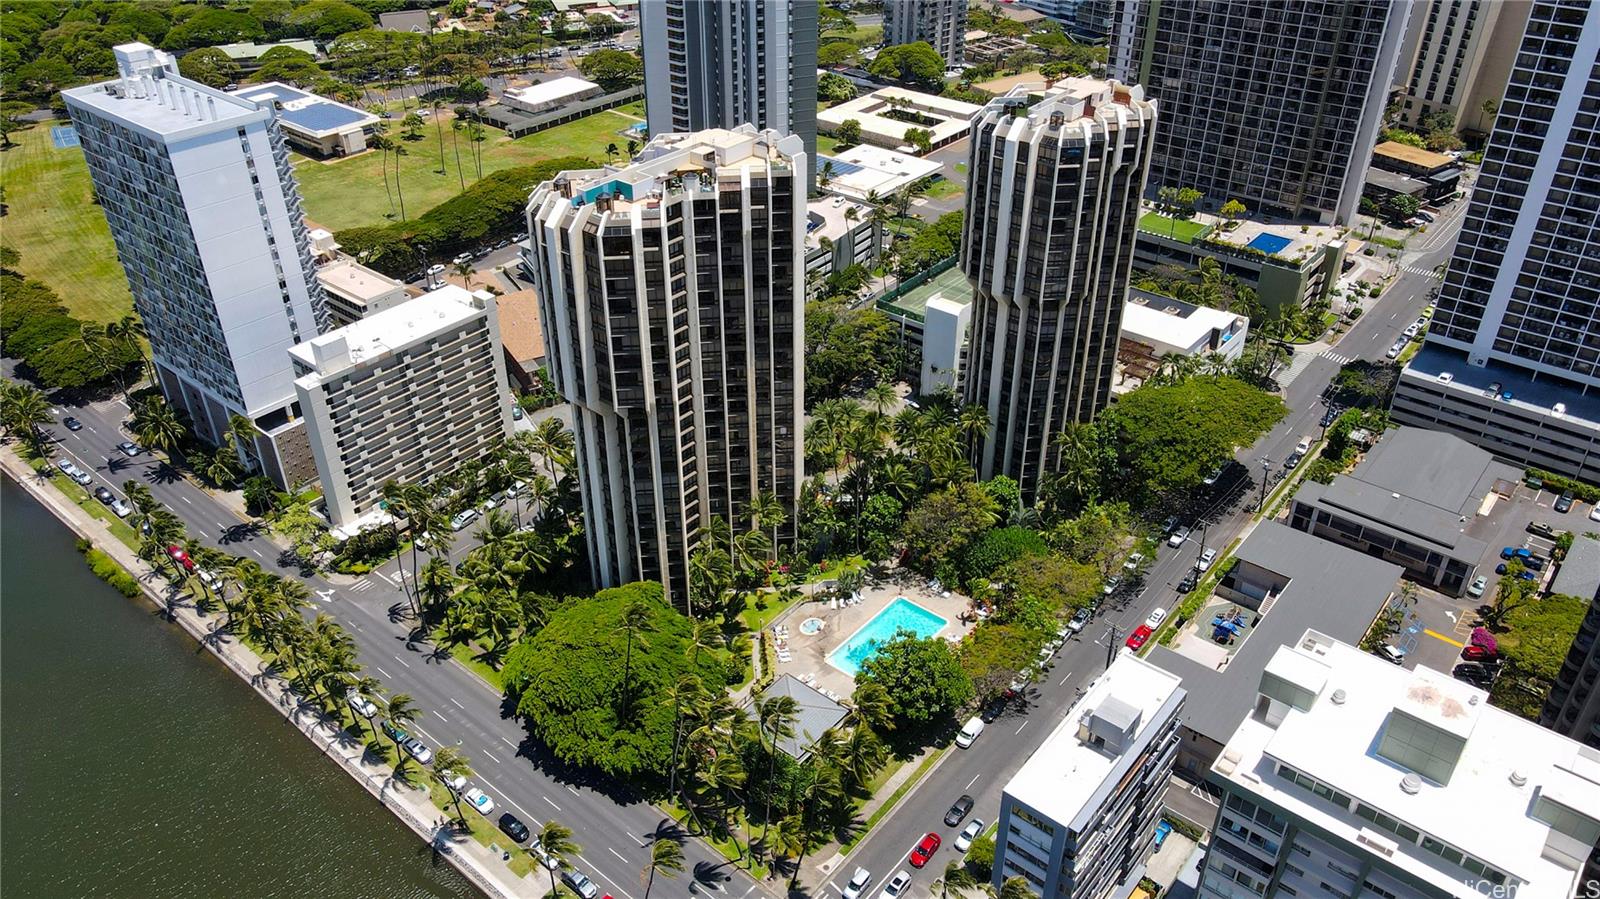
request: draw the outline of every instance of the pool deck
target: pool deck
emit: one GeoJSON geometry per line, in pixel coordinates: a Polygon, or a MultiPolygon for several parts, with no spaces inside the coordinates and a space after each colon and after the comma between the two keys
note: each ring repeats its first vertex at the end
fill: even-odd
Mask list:
{"type": "Polygon", "coordinates": [[[827,656],[900,596],[945,619],[947,623],[937,636],[958,641],[972,630],[976,621],[963,622],[960,617],[970,609],[970,598],[951,590],[945,595],[932,593],[926,578],[908,571],[901,571],[885,577],[870,577],[862,590],[863,600],[860,604],[831,609],[827,601],[807,602],[794,606],[773,622],[772,626],[784,625],[788,631],[787,643],[791,654],[790,662],[777,662],[776,674],[790,674],[802,679],[809,674],[815,674],[814,686],[848,698],[854,691],[854,678],[827,662],[827,656]],[[813,616],[825,623],[819,634],[809,636],[800,632],[800,624],[813,616]]]}

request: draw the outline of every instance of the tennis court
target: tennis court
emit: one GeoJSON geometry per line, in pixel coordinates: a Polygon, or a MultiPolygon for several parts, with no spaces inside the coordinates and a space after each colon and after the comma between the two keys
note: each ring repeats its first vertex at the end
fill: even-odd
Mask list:
{"type": "Polygon", "coordinates": [[[974,289],[960,268],[957,264],[925,282],[914,287],[901,296],[894,298],[891,302],[894,307],[914,315],[920,319],[925,313],[928,301],[937,295],[956,302],[970,303],[974,289]]]}

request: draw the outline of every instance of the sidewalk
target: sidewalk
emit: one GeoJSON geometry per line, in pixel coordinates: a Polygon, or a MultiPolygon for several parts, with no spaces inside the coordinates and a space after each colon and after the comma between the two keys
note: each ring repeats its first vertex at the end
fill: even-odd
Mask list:
{"type": "MultiPolygon", "coordinates": [[[[547,884],[514,876],[485,848],[468,837],[453,835],[445,826],[449,819],[430,802],[428,790],[395,780],[388,766],[366,762],[364,742],[344,735],[339,725],[305,702],[252,650],[225,632],[224,614],[203,614],[181,599],[171,605],[175,621],[248,684],[405,824],[442,854],[477,887],[490,897],[537,897],[549,892],[547,884]]],[[[74,532],[106,553],[138,579],[150,600],[159,608],[167,604],[161,591],[172,589],[161,575],[109,532],[106,524],[84,512],[37,476],[33,469],[8,446],[0,450],[0,467],[74,532]]]]}

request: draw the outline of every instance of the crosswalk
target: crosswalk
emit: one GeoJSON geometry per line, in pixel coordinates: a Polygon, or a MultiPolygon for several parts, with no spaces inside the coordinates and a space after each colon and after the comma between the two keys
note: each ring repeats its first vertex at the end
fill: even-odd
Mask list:
{"type": "Polygon", "coordinates": [[[1434,268],[1415,264],[1405,264],[1400,266],[1401,270],[1410,274],[1418,275],[1431,278],[1436,276],[1434,268]]]}
{"type": "Polygon", "coordinates": [[[350,592],[364,592],[373,588],[373,582],[369,579],[363,579],[358,582],[349,588],[350,592]]]}
{"type": "Polygon", "coordinates": [[[1353,357],[1337,352],[1328,349],[1321,354],[1321,358],[1328,359],[1338,365],[1343,366],[1355,361],[1353,357]]]}

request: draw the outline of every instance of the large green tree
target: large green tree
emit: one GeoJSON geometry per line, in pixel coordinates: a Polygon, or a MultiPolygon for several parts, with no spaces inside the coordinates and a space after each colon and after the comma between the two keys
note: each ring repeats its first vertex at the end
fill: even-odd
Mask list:
{"type": "Polygon", "coordinates": [[[692,621],[667,605],[660,583],[640,582],[599,592],[593,599],[572,603],[555,612],[541,631],[511,649],[502,675],[508,695],[515,698],[531,732],[561,760],[616,776],[665,774],[671,757],[674,712],[669,696],[674,684],[691,672],[707,684],[727,683],[724,663],[717,653],[690,654],[692,621]]]}
{"type": "Polygon", "coordinates": [[[1143,387],[1123,396],[1104,418],[1116,436],[1122,467],[1130,476],[1119,481],[1144,494],[1143,499],[1166,497],[1197,487],[1208,472],[1231,457],[1237,448],[1251,444],[1283,417],[1287,409],[1279,397],[1232,377],[1195,377],[1173,385],[1143,387]]]}
{"type": "Polygon", "coordinates": [[[945,65],[943,57],[925,40],[912,43],[887,47],[880,50],[868,69],[871,74],[904,82],[921,87],[937,89],[942,87],[945,65]]]}
{"type": "Polygon", "coordinates": [[[637,53],[613,49],[601,49],[590,54],[578,62],[579,68],[586,78],[594,81],[609,93],[621,90],[643,82],[643,60],[637,53]]]}
{"type": "Polygon", "coordinates": [[[874,683],[882,686],[890,698],[892,714],[898,726],[923,726],[946,719],[974,697],[974,686],[955,649],[946,641],[937,637],[921,638],[908,631],[901,631],[882,645],[860,667],[856,683],[874,683]]]}
{"type": "Polygon", "coordinates": [[[1588,604],[1572,596],[1554,595],[1541,600],[1527,601],[1511,610],[1504,623],[1509,633],[1497,641],[1505,660],[1503,672],[1495,683],[1491,698],[1492,704],[1532,720],[1538,720],[1545,699],[1566,658],[1567,653],[1588,609],[1588,604]]]}
{"type": "Polygon", "coordinates": [[[913,561],[920,569],[952,582],[958,573],[955,566],[968,546],[997,520],[998,510],[992,497],[979,486],[970,482],[961,482],[923,498],[907,515],[904,530],[904,538],[913,561]]]}

